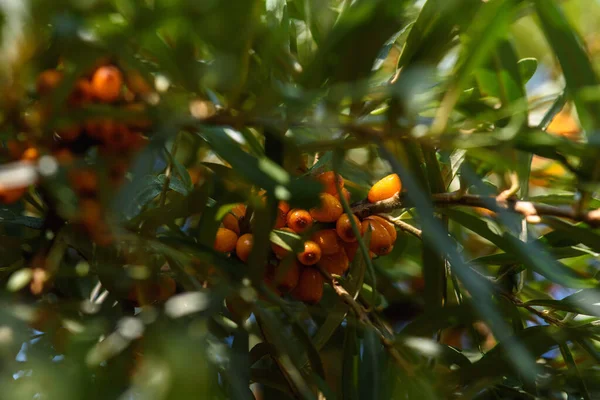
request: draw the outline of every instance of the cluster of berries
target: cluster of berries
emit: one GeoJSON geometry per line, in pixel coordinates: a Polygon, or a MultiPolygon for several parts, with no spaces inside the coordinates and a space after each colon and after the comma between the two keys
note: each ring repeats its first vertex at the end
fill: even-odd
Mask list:
{"type": "MultiPolygon", "coordinates": [[[[300,235],[304,241],[301,249],[291,258],[290,251],[275,243],[271,245],[273,256],[267,268],[265,279],[266,283],[280,294],[289,293],[295,298],[309,304],[316,304],[322,299],[324,279],[317,266],[333,275],[344,276],[357,252],[359,244],[354,232],[352,220],[363,237],[370,229],[369,251],[371,257],[385,255],[391,252],[397,237],[395,226],[382,216],[376,215],[367,216],[361,221],[357,215],[344,213],[338,192],[338,188],[349,203],[351,194],[344,187],[344,181],[341,176],[330,171],[319,174],[316,179],[324,185],[325,189],[320,195],[320,206],[309,209],[291,209],[287,203],[282,201],[278,206],[278,216],[274,229],[300,235]]],[[[253,245],[253,233],[240,232],[240,220],[246,216],[246,207],[239,203],[224,218],[216,236],[214,247],[218,252],[233,253],[243,262],[248,261],[253,245]]],[[[394,196],[401,191],[401,183],[397,174],[391,174],[378,182],[369,190],[368,201],[377,202],[394,196]]]]}

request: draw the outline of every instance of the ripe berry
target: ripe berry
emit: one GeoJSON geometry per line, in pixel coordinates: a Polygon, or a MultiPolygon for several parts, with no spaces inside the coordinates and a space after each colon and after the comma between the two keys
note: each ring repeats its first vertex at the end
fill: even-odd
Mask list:
{"type": "Polygon", "coordinates": [[[377,255],[383,255],[387,254],[392,250],[393,246],[393,241],[385,227],[377,221],[371,220],[366,220],[362,222],[362,230],[365,234],[370,224],[371,230],[372,228],[369,249],[377,255]]]}
{"type": "Polygon", "coordinates": [[[92,100],[93,94],[92,86],[90,82],[86,79],[78,79],[68,98],[68,105],[75,107],[88,103],[92,100]]]}
{"type": "Polygon", "coordinates": [[[233,231],[225,228],[218,228],[214,244],[214,249],[219,252],[225,253],[233,251],[236,247],[236,245],[238,238],[237,234],[233,231]]]}
{"type": "MultiPolygon", "coordinates": [[[[336,229],[337,233],[342,240],[346,242],[356,242],[357,239],[352,228],[352,225],[350,220],[350,216],[347,214],[342,214],[338,219],[336,223],[336,229]]],[[[361,226],[361,222],[357,216],[352,213],[352,218],[353,218],[360,232],[361,226]]]]}
{"type": "Polygon", "coordinates": [[[34,161],[38,159],[40,155],[38,149],[34,147],[30,147],[25,150],[21,156],[21,159],[27,161],[34,161]]]}
{"type": "Polygon", "coordinates": [[[88,169],[73,169],[69,174],[69,179],[74,191],[81,196],[87,196],[91,197],[96,195],[98,187],[98,180],[97,175],[94,170],[88,169]]]}
{"type": "Polygon", "coordinates": [[[321,193],[320,196],[321,204],[319,208],[310,208],[310,215],[316,220],[320,222],[335,222],[343,213],[343,209],[341,204],[339,200],[332,195],[327,193],[321,193]]]}
{"type": "Polygon", "coordinates": [[[93,232],[97,226],[99,226],[102,222],[102,209],[100,204],[97,200],[93,199],[81,199],[79,203],[79,210],[80,212],[79,217],[81,222],[88,231],[89,232],[93,232]]]}
{"type": "Polygon", "coordinates": [[[231,210],[230,212],[235,215],[238,219],[238,220],[246,215],[246,209],[247,209],[245,205],[240,203],[240,204],[235,205],[231,210]]]}
{"type": "Polygon", "coordinates": [[[18,188],[13,188],[9,189],[0,187],[0,204],[11,204],[17,201],[26,193],[27,189],[26,187],[18,188]]]}
{"type": "Polygon", "coordinates": [[[368,193],[368,200],[372,203],[390,198],[394,196],[401,191],[402,185],[399,176],[396,174],[390,174],[380,180],[372,186],[368,193]]]}
{"type": "Polygon", "coordinates": [[[76,124],[67,125],[59,128],[57,131],[58,136],[64,141],[71,142],[78,138],[82,131],[82,127],[76,124]]]}
{"type": "Polygon", "coordinates": [[[313,220],[311,214],[307,210],[299,209],[292,209],[287,215],[287,224],[294,232],[301,233],[307,230],[312,226],[313,220]]]}
{"type": "Polygon", "coordinates": [[[327,229],[325,230],[320,230],[316,232],[312,235],[311,240],[315,242],[319,246],[321,250],[323,255],[330,255],[336,253],[340,251],[341,247],[337,233],[334,229],[327,229]]]}
{"type": "Polygon", "coordinates": [[[397,232],[394,226],[391,222],[380,216],[376,215],[372,215],[367,217],[364,219],[376,221],[378,222],[386,229],[392,240],[392,242],[395,242],[397,238],[397,232]]]}
{"type": "Polygon", "coordinates": [[[318,265],[323,268],[331,274],[339,275],[343,275],[349,268],[349,259],[343,247],[338,252],[330,255],[324,255],[319,262],[318,265]]]}
{"type": "Polygon", "coordinates": [[[289,292],[297,286],[301,272],[301,266],[296,260],[292,260],[292,261],[289,265],[281,264],[274,269],[272,273],[272,281],[278,290],[284,293],[289,292]]]}
{"type": "Polygon", "coordinates": [[[321,300],[323,293],[324,278],[322,276],[319,271],[313,268],[304,268],[301,272],[297,287],[292,292],[293,297],[308,304],[316,304],[321,300]]]}
{"type": "Polygon", "coordinates": [[[354,260],[355,256],[356,255],[359,248],[359,245],[357,241],[353,242],[342,242],[342,245],[350,262],[354,260]]]}
{"type": "Polygon", "coordinates": [[[53,69],[42,71],[38,77],[36,84],[36,89],[39,95],[44,95],[48,94],[53,90],[59,85],[64,75],[59,71],[53,69]]]}
{"type": "MultiPolygon", "coordinates": [[[[351,202],[351,195],[349,191],[345,188],[342,188],[342,193],[348,204],[349,203],[351,202]]],[[[340,197],[338,193],[335,193],[334,196],[337,199],[341,201],[340,197]]]]}
{"type": "Polygon", "coordinates": [[[123,124],[116,124],[114,125],[104,131],[102,137],[103,143],[107,149],[112,150],[118,151],[129,150],[131,142],[132,134],[127,127],[123,124]]]}
{"type": "Polygon", "coordinates": [[[121,72],[115,66],[102,66],[96,70],[92,77],[91,82],[94,96],[98,99],[104,102],[112,102],[118,99],[120,95],[123,82],[123,78],[121,72]]]}
{"type": "Polygon", "coordinates": [[[238,218],[231,213],[227,213],[224,218],[223,217],[222,223],[224,227],[233,231],[237,234],[239,235],[240,233],[239,222],[238,218]]]}
{"type": "Polygon", "coordinates": [[[304,250],[296,255],[300,262],[305,265],[313,265],[317,263],[320,259],[322,254],[321,248],[315,242],[311,241],[306,241],[304,244],[304,250]]]}
{"type": "Polygon", "coordinates": [[[319,174],[316,179],[325,186],[324,192],[333,195],[337,195],[336,180],[339,187],[343,188],[344,184],[344,181],[341,175],[336,175],[334,171],[330,171],[319,174]]]}
{"type": "Polygon", "coordinates": [[[280,201],[278,204],[278,208],[283,214],[287,214],[290,210],[290,207],[288,203],[284,201],[280,201]]]}
{"type": "Polygon", "coordinates": [[[274,227],[274,229],[278,229],[282,228],[286,226],[286,222],[287,217],[285,213],[279,208],[277,210],[277,215],[274,227]]]}
{"type": "MultiPolygon", "coordinates": [[[[273,243],[271,245],[272,250],[276,256],[277,258],[282,259],[286,257],[289,252],[289,251],[282,247],[273,243]]],[[[285,227],[280,229],[281,231],[285,231],[291,233],[295,233],[293,230],[287,227],[285,227]]]]}
{"type": "Polygon", "coordinates": [[[253,234],[247,233],[239,237],[236,244],[235,251],[236,249],[236,254],[240,260],[245,262],[247,261],[252,250],[253,242],[253,234]]]}

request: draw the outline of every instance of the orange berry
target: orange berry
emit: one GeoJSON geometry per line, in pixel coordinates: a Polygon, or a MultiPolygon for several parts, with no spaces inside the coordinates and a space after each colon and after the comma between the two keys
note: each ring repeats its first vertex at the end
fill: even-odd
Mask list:
{"type": "MultiPolygon", "coordinates": [[[[347,203],[351,203],[351,195],[349,191],[345,188],[342,188],[342,193],[345,198],[347,202],[347,203]]],[[[338,193],[335,193],[334,196],[337,199],[341,201],[340,197],[338,193]]]]}
{"type": "Polygon", "coordinates": [[[97,192],[98,188],[98,178],[95,170],[83,168],[85,169],[78,169],[72,170],[69,174],[69,178],[74,191],[82,196],[95,196],[97,192]]]}
{"type": "Polygon", "coordinates": [[[127,161],[123,159],[114,159],[109,168],[108,175],[110,180],[113,185],[119,185],[122,183],[129,168],[129,165],[127,161]]]}
{"type": "Polygon", "coordinates": [[[104,102],[112,102],[118,99],[120,95],[123,82],[123,78],[119,69],[114,66],[102,66],[95,71],[91,81],[94,97],[104,102]]]}
{"type": "Polygon", "coordinates": [[[58,162],[58,163],[62,165],[66,165],[71,163],[74,161],[74,157],[72,152],[67,148],[61,148],[53,152],[53,155],[58,162]]]}
{"type": "Polygon", "coordinates": [[[321,248],[315,242],[311,241],[306,241],[304,244],[304,250],[296,255],[300,262],[305,265],[312,265],[316,264],[320,260],[322,253],[321,248]]]}
{"type": "Polygon", "coordinates": [[[391,222],[384,218],[378,215],[372,215],[367,217],[364,219],[376,221],[378,222],[385,228],[392,239],[392,242],[395,242],[397,238],[397,232],[394,225],[391,222]]]}
{"type": "Polygon", "coordinates": [[[93,92],[91,83],[86,79],[78,79],[68,98],[68,104],[72,106],[80,106],[87,103],[91,102],[93,96],[93,92]]]}
{"type": "Polygon", "coordinates": [[[331,274],[339,275],[343,275],[349,268],[349,259],[343,247],[338,252],[330,255],[324,255],[321,259],[318,264],[320,266],[331,274]]]}
{"type": "Polygon", "coordinates": [[[81,133],[82,129],[79,125],[75,124],[71,124],[57,129],[57,133],[62,140],[69,142],[73,141],[78,138],[81,133]]]}
{"type": "Polygon", "coordinates": [[[307,210],[299,209],[291,209],[287,215],[287,224],[294,232],[301,233],[307,230],[312,226],[313,220],[311,214],[307,210]]]}
{"type": "Polygon", "coordinates": [[[383,255],[388,254],[391,250],[393,246],[393,241],[385,227],[382,226],[379,222],[371,220],[366,220],[362,222],[362,230],[365,234],[370,224],[371,230],[371,236],[369,248],[373,252],[378,255],[383,255]]]}
{"type": "Polygon", "coordinates": [[[59,71],[52,69],[43,71],[38,77],[36,84],[36,89],[39,95],[44,95],[48,94],[53,90],[59,85],[64,75],[59,71]]]}
{"type": "Polygon", "coordinates": [[[12,189],[4,188],[0,187],[0,204],[11,204],[17,202],[27,191],[27,187],[11,188],[12,189]]]}
{"type": "Polygon", "coordinates": [[[139,72],[135,71],[131,71],[126,74],[126,84],[131,91],[136,94],[140,94],[142,95],[150,93],[152,91],[152,87],[147,81],[139,72]]]}
{"type": "Polygon", "coordinates": [[[240,234],[239,221],[233,214],[229,213],[227,213],[224,218],[223,217],[222,223],[224,227],[233,231],[237,234],[239,235],[240,234]]]}
{"type": "Polygon", "coordinates": [[[280,201],[278,204],[278,209],[281,210],[282,213],[286,214],[290,211],[290,207],[288,203],[284,201],[280,201]]]}
{"type": "Polygon", "coordinates": [[[130,148],[132,134],[126,126],[122,124],[116,124],[107,129],[103,133],[102,139],[107,149],[118,151],[126,150],[130,148]]]}
{"type": "Polygon", "coordinates": [[[396,174],[390,174],[377,182],[372,186],[368,193],[368,201],[372,203],[384,200],[390,198],[394,196],[401,191],[402,185],[399,176],[396,174]]]}
{"type": "Polygon", "coordinates": [[[325,230],[320,230],[316,232],[312,235],[311,240],[315,242],[319,246],[321,250],[323,255],[329,255],[334,254],[338,252],[342,249],[336,230],[332,229],[327,229],[325,230]]]}
{"type": "Polygon", "coordinates": [[[23,160],[30,161],[34,161],[38,159],[40,155],[38,149],[34,147],[30,147],[25,150],[21,156],[22,161],[23,160]]]}
{"type": "Polygon", "coordinates": [[[238,257],[241,260],[245,262],[247,261],[252,250],[253,242],[253,234],[247,233],[239,237],[237,241],[235,250],[238,257]]]}
{"type": "MultiPolygon", "coordinates": [[[[336,223],[336,229],[337,233],[342,240],[346,242],[356,242],[357,240],[353,230],[349,215],[347,214],[342,214],[338,219],[336,223]]],[[[361,229],[361,222],[356,215],[352,214],[352,218],[353,218],[359,230],[361,229]]]]}
{"type": "MultiPolygon", "coordinates": [[[[282,259],[286,257],[289,252],[289,251],[282,247],[273,243],[271,245],[272,250],[276,256],[277,258],[282,259]]],[[[290,232],[291,233],[295,233],[293,230],[287,227],[286,227],[279,229],[282,231],[290,232]]]]}
{"type": "Polygon", "coordinates": [[[336,175],[334,171],[330,171],[319,174],[316,179],[325,186],[324,192],[333,195],[337,195],[336,180],[339,187],[343,188],[344,184],[344,181],[340,174],[336,175]]]}
{"type": "Polygon", "coordinates": [[[233,251],[236,247],[236,245],[238,238],[237,234],[233,231],[225,228],[218,228],[214,244],[214,249],[219,252],[225,253],[233,251]]]}
{"type": "Polygon", "coordinates": [[[235,205],[231,210],[230,212],[236,216],[239,219],[245,216],[247,207],[243,204],[240,203],[240,204],[235,205]]]}
{"type": "Polygon", "coordinates": [[[275,268],[272,273],[271,280],[275,285],[278,290],[284,293],[289,292],[297,286],[298,282],[301,272],[301,266],[296,260],[292,260],[291,265],[280,265],[275,268]]]}
{"type": "Polygon", "coordinates": [[[278,229],[282,228],[286,226],[286,215],[279,207],[277,210],[277,215],[274,227],[274,229],[278,229]]]}
{"type": "Polygon", "coordinates": [[[332,195],[327,193],[320,193],[321,206],[317,208],[310,208],[310,215],[316,220],[320,222],[335,222],[343,213],[343,209],[341,204],[339,200],[332,195]]]}
{"type": "Polygon", "coordinates": [[[342,246],[344,247],[346,254],[350,262],[353,261],[356,255],[359,248],[359,245],[357,241],[353,242],[342,242],[342,246]]]}
{"type": "Polygon", "coordinates": [[[293,297],[308,304],[316,304],[321,300],[323,293],[324,278],[322,276],[320,272],[313,268],[304,268],[301,272],[297,286],[292,292],[293,297]]]}
{"type": "Polygon", "coordinates": [[[79,217],[81,222],[89,232],[93,232],[97,226],[101,225],[102,219],[102,209],[98,201],[94,199],[82,199],[79,203],[79,217]]]}

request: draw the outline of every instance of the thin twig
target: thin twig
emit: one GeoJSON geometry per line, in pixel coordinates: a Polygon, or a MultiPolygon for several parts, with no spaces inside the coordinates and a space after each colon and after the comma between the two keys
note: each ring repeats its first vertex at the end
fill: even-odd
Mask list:
{"type": "Polygon", "coordinates": [[[419,229],[405,222],[398,218],[395,218],[387,214],[380,214],[380,216],[384,218],[396,226],[401,230],[409,233],[413,235],[419,239],[422,239],[422,231],[419,229]]]}

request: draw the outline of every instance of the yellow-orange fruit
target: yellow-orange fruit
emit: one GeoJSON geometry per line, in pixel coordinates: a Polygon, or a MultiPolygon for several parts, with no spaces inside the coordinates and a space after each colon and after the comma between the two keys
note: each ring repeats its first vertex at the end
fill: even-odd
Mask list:
{"type": "Polygon", "coordinates": [[[395,242],[397,238],[397,232],[394,225],[391,222],[384,218],[380,216],[376,215],[372,215],[365,218],[366,219],[376,221],[378,222],[386,229],[392,240],[392,242],[395,242]]]}
{"type": "Polygon", "coordinates": [[[98,185],[98,180],[97,175],[95,171],[91,169],[83,168],[85,169],[77,169],[70,171],[69,176],[70,181],[74,191],[80,195],[85,196],[93,196],[97,193],[98,185]]]}
{"type": "Polygon", "coordinates": [[[247,233],[239,237],[236,244],[236,254],[240,260],[245,262],[247,261],[252,250],[253,244],[253,234],[247,233]]]}
{"type": "Polygon", "coordinates": [[[49,69],[44,71],[38,76],[36,84],[36,89],[39,95],[44,95],[49,94],[53,90],[59,85],[64,75],[59,71],[53,69],[49,69]]]}
{"type": "Polygon", "coordinates": [[[2,188],[0,185],[0,204],[11,204],[17,201],[26,193],[27,189],[26,187],[18,188],[12,188],[10,189],[6,188],[2,188]]]}
{"type": "Polygon", "coordinates": [[[344,185],[344,181],[341,175],[336,175],[334,171],[330,171],[319,174],[316,179],[325,186],[324,192],[333,195],[337,195],[337,189],[336,184],[343,189],[344,185]]]}
{"type": "Polygon", "coordinates": [[[322,252],[319,246],[315,242],[311,241],[306,241],[304,244],[304,250],[297,254],[297,258],[302,264],[307,265],[313,265],[317,263],[321,258],[322,252]]]}
{"type": "MultiPolygon", "coordinates": [[[[338,219],[336,223],[336,231],[339,236],[343,241],[348,242],[356,242],[357,240],[353,230],[349,214],[342,214],[338,219]]],[[[361,229],[361,222],[357,216],[352,213],[352,216],[360,232],[361,229]]]]}
{"type": "Polygon", "coordinates": [[[120,95],[123,82],[123,78],[119,69],[113,66],[102,66],[95,71],[92,77],[91,83],[94,97],[104,102],[112,102],[118,99],[120,95]]]}
{"type": "Polygon", "coordinates": [[[77,124],[71,124],[66,126],[60,127],[57,131],[58,136],[63,140],[69,142],[73,141],[79,137],[83,128],[77,124]]]}
{"type": "Polygon", "coordinates": [[[224,218],[223,217],[222,223],[224,227],[233,231],[237,234],[239,235],[240,233],[239,222],[238,218],[231,213],[227,213],[224,218]]]}
{"type": "Polygon", "coordinates": [[[372,186],[368,193],[368,201],[372,203],[390,198],[394,196],[401,191],[402,185],[399,176],[396,174],[390,174],[380,180],[372,186]]]}
{"type": "Polygon", "coordinates": [[[291,264],[286,266],[282,265],[276,266],[278,267],[273,270],[271,279],[274,284],[279,291],[286,293],[290,291],[296,287],[298,283],[301,272],[301,266],[296,260],[292,260],[291,264]]]}
{"type": "Polygon", "coordinates": [[[278,204],[278,209],[282,211],[285,215],[286,214],[290,211],[290,207],[288,203],[284,201],[280,201],[278,204]]]}
{"type": "Polygon", "coordinates": [[[70,94],[68,98],[68,105],[75,107],[88,103],[92,100],[93,95],[93,91],[91,83],[86,79],[78,79],[70,94]]]}
{"type": "Polygon", "coordinates": [[[343,209],[341,204],[339,200],[332,195],[327,193],[320,194],[321,205],[317,208],[310,208],[310,214],[316,221],[323,222],[335,222],[343,213],[343,209]]]}
{"type": "Polygon", "coordinates": [[[225,228],[218,228],[214,244],[214,249],[219,252],[223,252],[224,253],[233,251],[236,247],[236,245],[238,238],[237,234],[233,231],[225,228]]]}
{"type": "MultiPolygon", "coordinates": [[[[271,245],[272,250],[276,256],[277,258],[281,259],[285,258],[289,251],[280,246],[277,245],[273,243],[271,245]]],[[[290,232],[291,233],[296,233],[290,228],[286,227],[279,229],[282,231],[290,232]]]]}
{"type": "Polygon", "coordinates": [[[315,242],[319,246],[321,250],[323,255],[330,255],[339,252],[342,248],[336,230],[332,229],[328,229],[324,230],[320,230],[316,232],[311,236],[311,240],[315,242]]]}
{"type": "Polygon", "coordinates": [[[245,216],[247,207],[243,204],[240,203],[240,204],[235,205],[231,210],[230,212],[232,213],[239,219],[245,216]]]}
{"type": "Polygon", "coordinates": [[[312,226],[313,220],[311,214],[307,210],[299,209],[293,209],[288,212],[287,217],[287,224],[294,232],[301,233],[307,230],[312,226]]]}
{"type": "Polygon", "coordinates": [[[324,280],[320,272],[313,268],[304,268],[301,273],[297,286],[292,292],[293,297],[308,304],[316,304],[322,299],[324,280]]]}
{"type": "Polygon", "coordinates": [[[342,246],[344,247],[346,254],[350,262],[353,261],[359,249],[359,245],[357,241],[353,242],[342,242],[342,246]]]}
{"type": "Polygon", "coordinates": [[[276,220],[274,225],[274,229],[279,229],[285,227],[287,222],[287,216],[279,207],[277,210],[277,215],[276,220]]]}
{"type": "MultiPolygon", "coordinates": [[[[349,191],[345,188],[342,188],[342,193],[348,204],[349,203],[351,202],[351,195],[349,191]]],[[[334,196],[337,199],[341,201],[340,197],[338,193],[335,193],[334,196]]]]}
{"type": "Polygon", "coordinates": [[[362,231],[366,234],[369,224],[372,229],[370,243],[368,248],[377,255],[383,255],[387,254],[392,250],[393,246],[393,241],[385,227],[382,226],[379,222],[371,220],[364,220],[362,223],[362,231]]]}
{"type": "Polygon", "coordinates": [[[349,269],[349,265],[350,261],[343,247],[338,252],[330,255],[324,255],[321,259],[318,264],[320,266],[331,274],[338,275],[342,275],[349,269]]]}
{"type": "Polygon", "coordinates": [[[40,155],[38,149],[34,147],[28,147],[23,153],[21,156],[21,159],[27,161],[34,161],[38,159],[40,155]]]}

